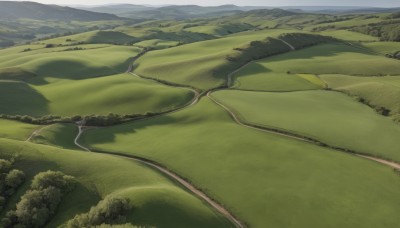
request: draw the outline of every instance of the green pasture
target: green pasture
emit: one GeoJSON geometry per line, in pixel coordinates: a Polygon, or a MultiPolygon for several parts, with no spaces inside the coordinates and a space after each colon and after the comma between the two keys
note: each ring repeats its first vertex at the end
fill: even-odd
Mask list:
{"type": "Polygon", "coordinates": [[[203,98],[200,103],[180,112],[152,119],[106,128],[90,130],[83,135],[82,143],[93,148],[109,151],[117,151],[125,154],[142,156],[159,162],[192,181],[195,185],[199,186],[214,198],[221,202],[237,216],[251,227],[393,227],[400,222],[398,214],[400,200],[398,175],[389,168],[367,160],[284,137],[245,128],[236,124],[222,108],[214,104],[207,98],[203,98]]]}
{"type": "Polygon", "coordinates": [[[41,126],[43,127],[30,141],[38,144],[42,144],[49,145],[66,149],[81,149],[75,145],[74,142],[75,137],[78,135],[78,127],[73,124],[53,124],[46,126],[41,126]]]}
{"type": "Polygon", "coordinates": [[[18,199],[28,187],[31,179],[34,175],[42,171],[57,170],[77,178],[78,182],[76,189],[65,197],[59,207],[56,214],[46,227],[56,227],[64,224],[77,214],[86,212],[101,199],[110,195],[125,197],[130,199],[133,208],[128,218],[128,222],[141,226],[154,227],[230,227],[229,223],[200,200],[158,172],[144,165],[132,160],[105,155],[58,149],[53,147],[36,145],[29,143],[23,143],[10,140],[0,139],[0,157],[5,158],[17,156],[16,168],[24,171],[27,175],[28,180],[17,193],[11,199],[7,207],[12,209],[12,204],[18,201],[18,199]]]}
{"type": "Polygon", "coordinates": [[[398,150],[400,143],[399,139],[400,135],[400,127],[389,118],[377,114],[374,110],[352,98],[338,92],[326,91],[305,91],[285,93],[276,93],[237,91],[231,90],[229,91],[220,91],[212,94],[219,100],[241,116],[243,121],[272,128],[280,129],[313,138],[333,146],[339,147],[394,160],[400,161],[400,154],[398,150]]]}
{"type": "Polygon", "coordinates": [[[29,137],[31,133],[40,126],[28,124],[10,120],[2,119],[0,119],[0,138],[5,138],[19,140],[25,140],[29,137]]]}
{"type": "Polygon", "coordinates": [[[350,95],[362,98],[372,106],[379,107],[384,107],[390,110],[392,112],[389,114],[400,114],[400,100],[398,99],[400,96],[400,77],[396,76],[376,77],[359,77],[344,75],[321,75],[321,77],[332,89],[340,91],[350,95]]]}
{"type": "Polygon", "coordinates": [[[31,85],[23,82],[5,81],[0,81],[1,92],[9,95],[0,97],[0,105],[3,114],[14,114],[37,116],[50,114],[63,116],[84,115],[98,114],[99,115],[106,115],[110,113],[119,114],[143,114],[147,112],[159,112],[169,110],[186,104],[195,95],[190,90],[169,87],[146,80],[137,77],[127,73],[118,75],[80,80],[58,79],[60,80],[48,79],[52,83],[41,85],[31,85]]]}

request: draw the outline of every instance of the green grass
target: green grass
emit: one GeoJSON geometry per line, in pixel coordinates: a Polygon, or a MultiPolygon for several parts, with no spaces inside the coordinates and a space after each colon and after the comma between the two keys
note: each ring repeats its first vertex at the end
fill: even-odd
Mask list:
{"type": "Polygon", "coordinates": [[[129,74],[121,74],[97,78],[81,80],[75,80],[59,79],[61,80],[47,79],[52,82],[49,84],[33,86],[22,82],[4,81],[0,81],[1,92],[8,95],[0,97],[0,105],[2,114],[14,114],[37,116],[51,114],[63,116],[84,115],[89,115],[93,114],[106,115],[110,113],[121,114],[143,114],[147,112],[159,112],[169,110],[185,104],[193,97],[193,93],[187,90],[177,88],[167,87],[147,80],[141,79],[129,74]]]}
{"type": "Polygon", "coordinates": [[[42,43],[51,44],[74,44],[78,43],[101,44],[127,44],[135,42],[138,40],[137,38],[118,31],[89,31],[91,32],[82,33],[74,35],[66,36],[61,37],[42,41],[42,43]]]}
{"type": "Polygon", "coordinates": [[[343,94],[337,92],[323,91],[308,91],[285,93],[271,93],[236,91],[222,91],[214,93],[214,96],[236,112],[247,122],[284,130],[314,138],[331,145],[358,151],[395,160],[400,162],[400,154],[398,150],[400,143],[399,139],[400,135],[400,127],[389,118],[378,115],[375,111],[368,107],[343,94]]]}
{"type": "Polygon", "coordinates": [[[169,87],[136,77],[130,74],[122,74],[83,80],[59,80],[47,85],[33,87],[42,94],[48,102],[48,107],[49,113],[60,115],[82,115],[97,114],[106,115],[110,113],[121,114],[127,114],[166,111],[184,105],[194,96],[192,92],[184,89],[169,87]]]}
{"type": "MultiPolygon", "coordinates": [[[[271,32],[267,31],[238,34],[229,37],[195,43],[167,49],[154,51],[148,53],[135,62],[136,66],[134,71],[139,74],[146,76],[153,77],[177,83],[191,85],[203,89],[207,89],[219,86],[225,82],[227,76],[230,72],[226,70],[226,66],[230,64],[226,57],[235,53],[233,47],[241,47],[249,43],[254,40],[262,40],[270,36],[275,36],[287,30],[279,30],[271,32]]],[[[236,65],[236,68],[241,67],[236,65]]]]}
{"type": "Polygon", "coordinates": [[[345,30],[329,30],[327,31],[319,32],[319,34],[327,36],[331,36],[336,38],[348,41],[379,41],[379,38],[364,34],[356,32],[345,30]]]}
{"type": "Polygon", "coordinates": [[[147,40],[136,43],[135,42],[135,46],[145,47],[155,49],[163,49],[176,46],[180,43],[176,41],[169,41],[157,39],[153,39],[151,40],[147,40]]]}
{"type": "Polygon", "coordinates": [[[0,138],[5,138],[19,140],[26,140],[33,131],[39,127],[39,126],[28,124],[10,120],[2,119],[0,119],[0,138]]]}
{"type": "Polygon", "coordinates": [[[31,139],[30,141],[38,144],[42,144],[54,146],[66,149],[81,149],[74,144],[74,140],[78,133],[78,129],[76,125],[72,124],[54,124],[47,126],[43,127],[38,134],[31,139]]]}
{"type": "Polygon", "coordinates": [[[110,156],[67,150],[63,150],[52,147],[35,145],[30,143],[20,143],[15,141],[0,139],[0,157],[8,157],[18,155],[16,168],[23,170],[28,175],[28,180],[24,185],[10,201],[9,206],[14,202],[18,201],[18,198],[28,186],[30,179],[39,172],[49,170],[58,170],[77,178],[79,183],[77,187],[72,193],[68,194],[61,204],[55,216],[46,227],[56,227],[63,224],[78,213],[86,212],[102,198],[108,195],[120,196],[129,198],[134,207],[133,212],[128,216],[128,221],[141,226],[170,227],[230,227],[225,219],[214,212],[198,199],[178,186],[163,175],[137,162],[121,158],[110,156]]]}
{"type": "Polygon", "coordinates": [[[339,44],[328,44],[320,45],[268,58],[257,62],[268,71],[278,73],[285,73],[289,70],[291,73],[320,74],[342,74],[367,76],[380,75],[400,75],[400,65],[397,60],[386,58],[382,56],[374,55],[360,49],[343,44],[337,43],[339,44]]]}
{"type": "MultiPolygon", "coordinates": [[[[66,47],[53,49],[51,48],[44,49],[23,53],[19,52],[13,54],[9,54],[0,57],[0,68],[8,68],[12,67],[21,69],[35,74],[39,76],[43,76],[59,78],[80,79],[97,76],[111,75],[113,74],[125,72],[128,67],[128,60],[140,53],[141,49],[134,47],[109,46],[100,48],[74,51],[61,51],[67,48],[66,47]]],[[[36,80],[35,83],[44,83],[42,77],[36,80]]]]}
{"type": "Polygon", "coordinates": [[[271,72],[260,64],[256,63],[252,63],[234,75],[235,83],[234,88],[237,88],[247,90],[274,91],[287,91],[304,90],[308,90],[321,89],[322,87],[298,75],[292,74],[271,72]]]}
{"type": "Polygon", "coordinates": [[[392,111],[391,115],[392,114],[400,114],[400,100],[398,99],[400,95],[400,77],[395,76],[379,77],[358,77],[343,75],[321,75],[321,78],[332,88],[350,95],[360,97],[373,106],[384,107],[392,111]]]}
{"type": "Polygon", "coordinates": [[[245,128],[238,125],[220,108],[204,97],[199,104],[180,112],[153,119],[113,127],[94,130],[85,133],[82,142],[95,148],[142,156],[156,160],[189,179],[225,205],[236,215],[251,227],[392,227],[400,222],[397,215],[400,208],[400,201],[398,176],[389,168],[360,158],[329,150],[306,143],[245,128]]]}
{"type": "Polygon", "coordinates": [[[398,51],[400,51],[400,42],[374,42],[370,43],[363,43],[363,47],[364,46],[374,51],[384,54],[392,54],[398,51]]]}

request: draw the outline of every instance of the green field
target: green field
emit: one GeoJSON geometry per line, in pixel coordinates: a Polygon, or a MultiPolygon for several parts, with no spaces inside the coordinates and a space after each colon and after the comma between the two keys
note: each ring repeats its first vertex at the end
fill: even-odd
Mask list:
{"type": "Polygon", "coordinates": [[[219,201],[223,202],[228,208],[252,227],[361,227],[390,227],[399,222],[397,215],[400,200],[397,189],[399,184],[397,175],[390,169],[372,162],[298,141],[260,132],[242,127],[233,122],[226,112],[204,97],[199,104],[181,112],[154,119],[102,129],[91,130],[84,134],[82,143],[101,150],[116,151],[127,154],[142,156],[162,163],[189,179],[219,201]],[[379,206],[383,210],[375,210],[377,201],[379,206]],[[381,194],[384,185],[386,194],[381,194]],[[374,216],[364,216],[373,212],[374,216]]]}
{"type": "Polygon", "coordinates": [[[145,76],[157,78],[169,81],[176,83],[190,85],[202,89],[208,89],[219,86],[224,83],[227,76],[230,72],[241,66],[230,66],[230,62],[226,58],[228,55],[235,54],[234,47],[241,47],[249,43],[254,40],[262,40],[268,37],[273,37],[283,33],[287,30],[278,30],[270,32],[252,32],[234,35],[229,37],[195,43],[167,49],[154,51],[148,53],[138,60],[135,64],[134,72],[145,76]]]}
{"type": "Polygon", "coordinates": [[[270,93],[235,91],[222,91],[215,93],[214,96],[223,103],[239,114],[247,122],[273,128],[280,129],[317,139],[330,145],[353,150],[395,160],[400,162],[400,153],[398,152],[400,132],[400,128],[388,118],[379,115],[367,106],[362,104],[347,96],[336,92],[324,91],[306,91],[286,93],[270,93]]]}
{"type": "Polygon", "coordinates": [[[308,48],[294,52],[287,53],[257,61],[249,65],[233,76],[236,80],[235,85],[237,88],[249,90],[280,91],[307,90],[321,88],[321,83],[314,83],[298,75],[299,74],[342,74],[362,76],[387,75],[400,75],[400,65],[397,60],[387,58],[375,55],[361,49],[338,43],[339,44],[324,44],[308,48]]]}
{"type": "Polygon", "coordinates": [[[41,144],[50,145],[66,149],[81,149],[74,144],[74,140],[78,133],[78,129],[76,125],[72,124],[51,124],[53,125],[46,126],[40,129],[40,130],[30,141],[37,144],[41,144]]]}
{"type": "Polygon", "coordinates": [[[146,6],[126,4],[114,4],[76,9],[30,2],[0,1],[0,227],[34,227],[35,222],[46,228],[70,228],[68,221],[80,214],[77,227],[105,227],[210,228],[238,227],[249,228],[394,228],[400,225],[400,61],[400,14],[385,8],[364,9],[339,7],[295,7],[290,10],[230,5],[205,7],[193,5],[146,6]],[[73,181],[67,176],[67,184],[51,175],[35,188],[36,174],[49,170],[58,171],[76,178],[77,186],[71,193],[65,193],[73,181]],[[118,196],[119,202],[104,201],[118,196]]]}
{"type": "Polygon", "coordinates": [[[39,127],[35,125],[33,125],[27,124],[15,121],[0,119],[0,127],[1,125],[0,132],[0,138],[5,138],[19,140],[26,140],[33,131],[39,127]]]}
{"type": "Polygon", "coordinates": [[[376,77],[358,77],[343,75],[321,75],[321,77],[332,89],[340,91],[350,95],[362,98],[366,102],[370,105],[374,107],[383,107],[389,109],[391,115],[400,114],[400,102],[398,98],[400,95],[400,77],[396,76],[376,77]]]}
{"type": "MultiPolygon", "coordinates": [[[[71,79],[83,79],[91,77],[100,76],[111,75],[125,72],[128,68],[130,59],[140,53],[141,49],[134,47],[109,46],[84,50],[70,51],[65,51],[66,47],[47,48],[33,49],[33,51],[24,52],[20,52],[21,48],[15,48],[14,53],[10,53],[10,50],[6,49],[4,50],[7,54],[3,55],[0,49],[0,72],[2,68],[18,68],[35,74],[40,77],[32,79],[31,83],[43,84],[48,81],[42,77],[47,77],[71,79]]],[[[78,47],[85,48],[85,45],[78,47]]],[[[23,48],[30,48],[30,45],[23,48]]]]}
{"type": "MultiPolygon", "coordinates": [[[[229,227],[229,223],[210,209],[201,201],[181,188],[164,176],[137,162],[112,156],[57,149],[53,147],[35,145],[30,143],[20,143],[15,141],[0,139],[0,150],[2,158],[18,155],[16,167],[23,170],[30,179],[38,172],[50,170],[59,170],[66,174],[76,177],[79,182],[75,190],[62,201],[57,213],[46,227],[55,227],[63,224],[73,217],[78,213],[86,212],[102,198],[111,195],[130,198],[134,208],[129,216],[129,222],[137,225],[163,227],[229,227]]],[[[25,184],[10,201],[9,207],[29,185],[25,184]]]]}

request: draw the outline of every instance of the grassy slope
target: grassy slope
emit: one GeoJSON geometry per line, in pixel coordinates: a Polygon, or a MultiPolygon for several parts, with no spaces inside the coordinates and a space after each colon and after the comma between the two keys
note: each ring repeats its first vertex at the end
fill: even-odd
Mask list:
{"type": "Polygon", "coordinates": [[[400,100],[398,99],[400,96],[400,77],[395,76],[379,77],[357,77],[345,75],[321,75],[320,77],[332,88],[350,95],[355,96],[361,97],[365,100],[371,105],[376,106],[384,107],[392,111],[392,114],[400,113],[400,100]]]}
{"type": "Polygon", "coordinates": [[[400,161],[400,154],[397,148],[399,147],[400,127],[394,123],[390,119],[379,115],[371,109],[347,96],[336,92],[320,91],[310,91],[286,93],[268,93],[237,91],[222,91],[217,93],[213,96],[235,110],[248,122],[291,131],[317,139],[328,144],[351,149],[400,161]]]}
{"type": "Polygon", "coordinates": [[[0,119],[0,138],[5,138],[19,140],[26,140],[33,131],[38,128],[38,126],[29,124],[22,123],[20,122],[2,119],[0,119]]]}
{"type": "Polygon", "coordinates": [[[374,51],[379,52],[383,54],[392,54],[397,51],[400,51],[400,42],[373,42],[371,43],[363,43],[363,47],[364,46],[374,51]]]}
{"type": "MultiPolygon", "coordinates": [[[[40,76],[47,76],[60,78],[79,79],[97,76],[110,75],[125,72],[127,68],[129,59],[137,55],[142,50],[138,48],[134,47],[109,46],[101,48],[87,50],[73,51],[61,51],[67,48],[62,49],[58,48],[54,49],[50,48],[34,50],[29,52],[8,54],[0,57],[0,68],[17,67],[40,76]]],[[[35,81],[35,83],[45,83],[41,81],[35,81]]]]}
{"type": "Polygon", "coordinates": [[[60,147],[66,149],[80,149],[74,144],[74,140],[78,133],[78,129],[76,125],[70,124],[52,124],[41,129],[38,135],[34,136],[31,140],[33,142],[39,144],[43,144],[55,146],[60,147]]]}
{"type": "Polygon", "coordinates": [[[372,162],[301,142],[244,128],[234,123],[224,111],[204,97],[199,104],[183,111],[158,118],[107,128],[89,131],[84,134],[83,143],[100,149],[138,155],[150,158],[162,163],[193,181],[196,185],[200,186],[229,208],[252,227],[392,227],[399,223],[398,213],[400,200],[398,176],[390,169],[372,162]]]}
{"type": "Polygon", "coordinates": [[[338,73],[367,76],[378,75],[400,75],[400,66],[397,60],[386,58],[382,56],[373,55],[360,49],[342,44],[324,44],[264,59],[253,63],[244,68],[235,75],[236,81],[236,87],[243,89],[255,90],[278,91],[305,90],[320,88],[321,87],[295,74],[329,74],[338,73]]]}
{"type": "Polygon", "coordinates": [[[186,103],[193,94],[183,90],[165,87],[128,75],[114,75],[114,74],[125,71],[129,65],[128,60],[139,53],[140,49],[133,47],[82,45],[87,50],[77,51],[63,51],[67,47],[45,48],[35,46],[26,46],[0,50],[4,55],[0,55],[0,67],[7,76],[11,69],[16,72],[16,78],[24,81],[0,80],[0,90],[2,95],[0,99],[1,113],[8,114],[28,114],[34,116],[50,114],[65,115],[86,114],[107,114],[111,112],[122,114],[153,112],[169,109],[186,103]],[[28,47],[32,47],[32,51],[20,52],[28,47]],[[91,78],[108,74],[113,75],[108,77],[91,78]]]}
{"type": "Polygon", "coordinates": [[[167,49],[149,52],[138,60],[135,72],[142,75],[153,77],[177,83],[188,84],[203,89],[207,89],[218,86],[224,83],[226,76],[231,72],[214,72],[219,68],[230,63],[226,60],[226,56],[234,52],[232,48],[242,46],[254,40],[262,40],[269,36],[275,36],[287,30],[274,30],[270,32],[268,31],[240,33],[233,36],[207,41],[200,42],[167,49]]]}
{"type": "Polygon", "coordinates": [[[184,89],[168,87],[127,74],[122,74],[98,78],[82,80],[60,80],[47,85],[33,87],[48,100],[49,113],[61,115],[77,115],[100,114],[105,115],[109,113],[125,114],[140,113],[165,111],[182,105],[186,103],[193,97],[193,93],[184,89]]]}
{"type": "Polygon", "coordinates": [[[319,34],[327,36],[331,36],[336,38],[348,41],[379,41],[379,38],[364,34],[356,32],[345,30],[327,30],[329,31],[324,31],[319,33],[319,34]]]}
{"type": "MultiPolygon", "coordinates": [[[[57,149],[53,147],[35,145],[30,143],[19,143],[15,141],[0,139],[0,157],[8,157],[12,155],[18,155],[16,167],[24,171],[30,180],[37,172],[48,170],[59,170],[78,179],[79,183],[78,187],[66,197],[60,206],[56,215],[47,227],[55,227],[65,222],[76,214],[84,212],[97,203],[99,199],[111,194],[130,198],[135,207],[128,221],[140,225],[162,227],[228,227],[226,221],[217,215],[198,199],[182,189],[162,175],[136,162],[121,158],[104,155],[57,149]]],[[[18,197],[16,196],[10,201],[15,202],[18,197]]],[[[26,189],[28,182],[22,187],[26,189]]],[[[22,188],[18,195],[23,193],[22,188]]]]}

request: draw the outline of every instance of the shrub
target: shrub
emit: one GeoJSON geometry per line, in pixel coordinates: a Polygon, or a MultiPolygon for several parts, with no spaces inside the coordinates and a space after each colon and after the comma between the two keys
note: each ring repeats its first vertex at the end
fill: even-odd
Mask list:
{"type": "Polygon", "coordinates": [[[54,187],[50,187],[42,190],[31,190],[26,193],[21,197],[21,202],[17,203],[15,211],[11,211],[7,213],[7,217],[12,224],[28,227],[43,227],[48,220],[54,213],[58,205],[61,201],[62,194],[60,190],[54,187]]]}
{"type": "MultiPolygon", "coordinates": [[[[7,213],[6,216],[2,221],[2,227],[8,228],[15,227],[29,227],[36,228],[43,227],[54,214],[64,195],[73,189],[75,182],[72,176],[67,176],[60,172],[46,171],[35,176],[30,190],[29,190],[22,196],[20,201],[16,205],[16,209],[7,213]]],[[[18,176],[20,175],[14,172],[13,176],[18,176]]]]}
{"type": "Polygon", "coordinates": [[[3,159],[0,159],[0,174],[7,173],[9,172],[12,166],[11,162],[8,161],[3,159]]]}
{"type": "Polygon", "coordinates": [[[46,43],[45,48],[52,48],[56,46],[57,45],[51,44],[47,44],[46,43]]]}
{"type": "Polygon", "coordinates": [[[23,183],[25,179],[25,175],[22,171],[14,169],[15,170],[10,171],[5,177],[4,184],[4,192],[2,192],[2,195],[6,197],[11,196],[19,186],[23,183]]]}
{"type": "Polygon", "coordinates": [[[50,171],[46,171],[48,172],[43,172],[36,175],[33,180],[31,186],[32,189],[37,190],[45,189],[50,187],[54,187],[59,189],[63,192],[67,192],[71,191],[74,187],[75,183],[74,179],[72,176],[68,176],[60,172],[50,171]]]}
{"type": "Polygon", "coordinates": [[[67,225],[68,228],[75,228],[96,226],[104,224],[112,225],[115,224],[122,224],[126,222],[126,217],[127,213],[131,210],[131,206],[128,199],[113,197],[108,197],[103,200],[99,202],[96,206],[92,207],[88,213],[83,214],[75,216],[75,218],[69,221],[67,225]]]}

